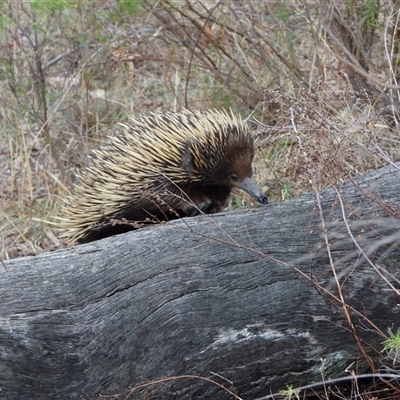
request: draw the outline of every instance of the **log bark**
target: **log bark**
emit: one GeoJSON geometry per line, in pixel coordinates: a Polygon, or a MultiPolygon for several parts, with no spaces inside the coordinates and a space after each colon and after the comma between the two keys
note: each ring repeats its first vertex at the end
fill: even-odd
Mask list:
{"type": "Polygon", "coordinates": [[[349,374],[344,370],[354,362],[351,369],[362,372],[385,361],[381,343],[389,328],[395,332],[400,325],[398,289],[400,251],[399,246],[400,174],[398,163],[317,194],[311,193],[295,200],[215,215],[189,218],[38,256],[5,261],[0,266],[0,399],[91,399],[108,394],[113,398],[159,398],[233,399],[233,395],[221,386],[245,399],[254,399],[285,388],[286,384],[297,386],[349,374]],[[150,384],[132,392],[128,389],[143,383],[150,384]]]}

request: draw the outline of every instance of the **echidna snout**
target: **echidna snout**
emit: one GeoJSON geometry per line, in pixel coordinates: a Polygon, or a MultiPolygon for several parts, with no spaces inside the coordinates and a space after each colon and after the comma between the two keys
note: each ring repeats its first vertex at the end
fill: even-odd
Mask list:
{"type": "Polygon", "coordinates": [[[235,186],[243,190],[252,196],[260,203],[264,204],[268,204],[268,199],[258,186],[255,183],[251,178],[247,177],[242,182],[238,182],[235,186]]]}

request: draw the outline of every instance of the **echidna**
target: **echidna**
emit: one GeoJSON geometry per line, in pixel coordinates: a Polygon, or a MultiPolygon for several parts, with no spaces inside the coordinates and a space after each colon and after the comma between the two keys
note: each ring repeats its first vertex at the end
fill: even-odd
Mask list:
{"type": "Polygon", "coordinates": [[[93,151],[88,165],[82,174],[70,198],[66,201],[65,214],[61,225],[66,230],[64,236],[80,243],[88,242],[131,230],[143,224],[168,220],[185,216],[193,216],[200,213],[214,213],[222,210],[226,207],[231,190],[235,187],[241,188],[263,204],[269,203],[267,198],[251,179],[254,150],[253,138],[247,124],[239,117],[225,111],[184,111],[177,112],[154,112],[131,118],[128,124],[119,124],[107,141],[103,143],[97,151],[93,151]]]}

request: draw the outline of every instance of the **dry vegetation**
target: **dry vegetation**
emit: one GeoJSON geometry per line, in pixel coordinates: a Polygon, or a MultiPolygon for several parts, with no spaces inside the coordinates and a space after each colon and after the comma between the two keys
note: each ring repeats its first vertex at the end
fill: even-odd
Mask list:
{"type": "Polygon", "coordinates": [[[90,2],[54,0],[50,2],[1,2],[1,45],[0,61],[1,87],[1,179],[2,219],[0,231],[2,258],[23,254],[33,254],[60,246],[52,222],[57,214],[61,199],[85,161],[86,155],[125,115],[158,109],[228,107],[260,123],[254,125],[260,136],[260,149],[257,161],[257,177],[273,200],[279,200],[311,190],[313,184],[323,188],[397,159],[400,155],[396,109],[392,105],[398,103],[398,11],[395,4],[370,1],[324,4],[309,2],[200,2],[166,1],[158,2],[112,1],[90,2]]]}
{"type": "MultiPolygon", "coordinates": [[[[4,0],[0,7],[0,260],[62,248],[67,245],[57,238],[57,218],[62,200],[89,153],[116,124],[128,115],[154,110],[220,108],[230,108],[252,121],[259,138],[259,149],[256,159],[256,178],[272,201],[281,201],[309,191],[322,189],[400,159],[399,118],[398,108],[399,94],[400,5],[398,0],[296,1],[185,1],[166,0],[156,1],[112,0],[92,1],[76,0],[26,1],[4,0]]],[[[237,195],[235,203],[248,201],[237,195]]]]}
{"type": "MultiPolygon", "coordinates": [[[[260,147],[256,162],[256,178],[273,201],[286,199],[314,189],[326,187],[398,159],[400,152],[396,109],[392,104],[398,103],[398,3],[389,1],[307,2],[264,1],[211,2],[173,1],[76,1],[62,0],[21,2],[8,0],[0,3],[0,130],[0,194],[1,198],[0,259],[36,254],[65,246],[57,237],[56,218],[60,211],[60,201],[70,187],[76,172],[84,165],[86,156],[112,128],[117,121],[124,120],[128,114],[160,109],[225,107],[259,122],[253,124],[260,137],[260,147]]],[[[237,195],[236,202],[244,201],[237,195]]]]}

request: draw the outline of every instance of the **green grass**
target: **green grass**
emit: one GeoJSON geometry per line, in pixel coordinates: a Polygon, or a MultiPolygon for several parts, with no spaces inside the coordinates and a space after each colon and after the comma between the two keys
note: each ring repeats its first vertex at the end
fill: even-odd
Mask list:
{"type": "Polygon", "coordinates": [[[393,359],[393,365],[395,365],[398,358],[400,354],[400,329],[399,327],[396,333],[390,332],[389,333],[389,338],[382,342],[384,346],[383,350],[382,351],[383,353],[387,353],[389,357],[393,359]]]}

